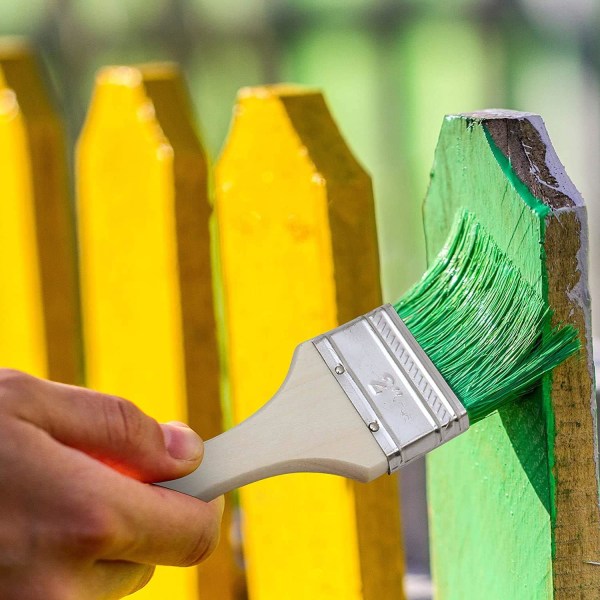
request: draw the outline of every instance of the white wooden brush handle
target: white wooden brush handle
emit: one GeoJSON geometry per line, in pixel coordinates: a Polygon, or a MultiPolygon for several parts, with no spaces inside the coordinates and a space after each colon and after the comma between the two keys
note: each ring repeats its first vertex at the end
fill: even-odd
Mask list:
{"type": "Polygon", "coordinates": [[[158,484],[208,501],[224,493],[249,483],[276,475],[295,472],[318,472],[335,474],[366,482],[388,472],[388,461],[383,451],[311,342],[305,342],[297,348],[287,377],[278,392],[265,406],[239,425],[206,442],[203,462],[198,469],[187,477],[158,484]]]}

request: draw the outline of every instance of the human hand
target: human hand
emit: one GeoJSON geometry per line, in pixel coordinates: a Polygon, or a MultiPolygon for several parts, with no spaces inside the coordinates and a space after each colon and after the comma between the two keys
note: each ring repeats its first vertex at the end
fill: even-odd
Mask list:
{"type": "Polygon", "coordinates": [[[209,503],[147,483],[173,479],[188,474],[198,466],[202,457],[202,441],[190,428],[171,424],[160,425],[126,400],[84,389],[46,381],[16,371],[0,369],[0,479],[2,486],[0,497],[0,597],[4,600],[108,600],[120,598],[141,588],[151,579],[155,565],[191,566],[201,562],[216,546],[223,506],[222,498],[209,503]]]}

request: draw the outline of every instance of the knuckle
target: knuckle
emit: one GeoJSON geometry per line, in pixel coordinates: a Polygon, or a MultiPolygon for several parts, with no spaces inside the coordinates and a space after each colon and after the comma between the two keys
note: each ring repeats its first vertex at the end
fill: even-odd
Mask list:
{"type": "Polygon", "coordinates": [[[108,511],[97,509],[81,510],[81,514],[72,520],[72,530],[65,536],[64,540],[70,552],[79,557],[99,558],[107,555],[115,546],[118,536],[116,523],[108,511]]]}
{"type": "Polygon", "coordinates": [[[18,370],[6,368],[0,368],[0,402],[5,403],[9,402],[16,397],[30,389],[32,382],[36,380],[34,377],[18,370]]]}
{"type": "Polygon", "coordinates": [[[105,422],[109,438],[117,438],[122,442],[138,445],[142,442],[144,433],[144,423],[145,415],[131,402],[125,399],[114,396],[105,396],[103,404],[103,410],[105,422]]]}

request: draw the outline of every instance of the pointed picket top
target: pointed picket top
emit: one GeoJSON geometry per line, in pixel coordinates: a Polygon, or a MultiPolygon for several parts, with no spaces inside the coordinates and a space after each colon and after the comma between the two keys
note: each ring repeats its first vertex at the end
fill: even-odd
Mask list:
{"type": "Polygon", "coordinates": [[[593,597],[600,587],[600,572],[594,562],[600,553],[595,406],[590,349],[591,332],[587,264],[587,221],[582,199],[563,169],[539,115],[510,111],[490,110],[445,117],[437,148],[424,213],[429,258],[434,257],[442,245],[456,211],[461,208],[472,210],[528,281],[548,298],[555,322],[572,323],[580,332],[583,348],[581,357],[568,360],[547,377],[533,398],[504,409],[474,426],[464,437],[431,455],[428,462],[428,490],[430,506],[433,571],[438,596],[449,599],[477,600],[484,589],[487,600],[562,600],[593,597]]]}
{"type": "Polygon", "coordinates": [[[50,100],[43,76],[32,51],[24,41],[16,39],[3,39],[0,45],[0,188],[0,275],[3,283],[0,298],[0,364],[68,383],[80,382],[80,356],[77,294],[75,283],[74,234],[69,198],[62,126],[50,100]]]}
{"type": "MultiPolygon", "coordinates": [[[[266,402],[284,379],[295,345],[381,304],[378,258],[371,181],[345,144],[319,91],[287,85],[243,89],[239,95],[230,135],[216,170],[216,203],[227,331],[230,385],[235,421],[240,421],[266,402]]],[[[386,478],[364,487],[333,476],[300,474],[258,482],[240,490],[250,598],[296,599],[314,597],[382,599],[402,597],[402,552],[396,479],[386,478]]]]}
{"type": "MultiPolygon", "coordinates": [[[[205,155],[195,132],[186,90],[176,65],[156,64],[136,67],[120,66],[100,70],[86,123],[78,145],[77,178],[81,260],[81,278],[88,384],[92,387],[129,398],[159,421],[180,420],[188,422],[206,439],[218,434],[223,427],[219,398],[219,371],[211,276],[209,228],[210,210],[207,193],[207,168],[205,155]]],[[[200,597],[232,598],[239,575],[226,537],[214,557],[204,566],[198,584],[194,570],[162,569],[139,598],[175,597],[190,600],[200,597]]],[[[229,510],[225,516],[226,525],[230,518],[229,510]]]]}

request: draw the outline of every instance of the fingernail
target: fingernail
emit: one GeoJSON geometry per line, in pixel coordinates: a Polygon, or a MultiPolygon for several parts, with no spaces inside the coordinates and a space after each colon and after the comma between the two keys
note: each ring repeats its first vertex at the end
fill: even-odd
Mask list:
{"type": "Polygon", "coordinates": [[[169,454],[174,458],[178,460],[193,461],[197,460],[202,456],[203,448],[203,444],[201,438],[190,428],[185,424],[180,422],[172,421],[161,425],[165,442],[165,446],[169,454]]]}

